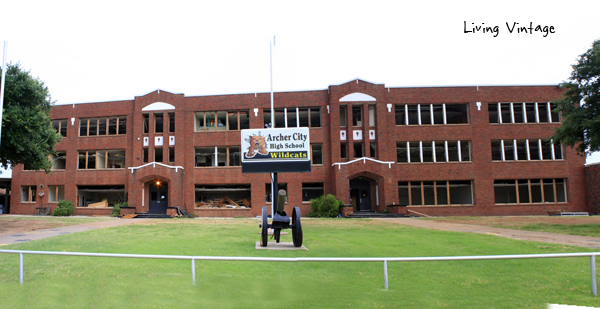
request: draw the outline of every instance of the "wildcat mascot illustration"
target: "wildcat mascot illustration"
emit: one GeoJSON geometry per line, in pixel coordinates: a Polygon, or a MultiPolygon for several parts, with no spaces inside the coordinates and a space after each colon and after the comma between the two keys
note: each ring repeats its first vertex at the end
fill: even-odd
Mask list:
{"type": "Polygon", "coordinates": [[[265,137],[261,136],[259,131],[258,135],[253,135],[248,137],[244,140],[250,144],[248,148],[248,152],[245,154],[246,158],[251,158],[255,157],[257,153],[263,155],[267,155],[268,153],[268,149],[267,151],[266,146],[265,137]]]}

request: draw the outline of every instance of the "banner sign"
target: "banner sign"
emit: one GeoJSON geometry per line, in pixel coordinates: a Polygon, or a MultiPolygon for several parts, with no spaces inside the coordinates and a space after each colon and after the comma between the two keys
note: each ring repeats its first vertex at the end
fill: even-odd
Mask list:
{"type": "Polygon", "coordinates": [[[241,130],[241,160],[243,173],[261,173],[284,172],[311,172],[311,156],[309,134],[309,129],[305,127],[301,128],[250,129],[241,130]]]}

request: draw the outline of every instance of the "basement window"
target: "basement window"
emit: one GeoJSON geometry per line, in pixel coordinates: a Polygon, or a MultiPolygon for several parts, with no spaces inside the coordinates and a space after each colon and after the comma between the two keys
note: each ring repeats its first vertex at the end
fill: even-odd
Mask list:
{"type": "Polygon", "coordinates": [[[195,201],[194,208],[251,208],[251,188],[250,184],[215,185],[209,184],[195,184],[195,201]]]}
{"type": "Polygon", "coordinates": [[[113,207],[115,203],[118,203],[124,201],[125,193],[125,187],[122,185],[116,185],[112,186],[77,186],[77,207],[83,207],[98,208],[113,207]]]}

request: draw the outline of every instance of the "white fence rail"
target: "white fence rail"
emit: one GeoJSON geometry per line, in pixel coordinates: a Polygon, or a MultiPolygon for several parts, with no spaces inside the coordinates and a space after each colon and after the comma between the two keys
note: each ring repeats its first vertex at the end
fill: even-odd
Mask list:
{"type": "Polygon", "coordinates": [[[209,256],[160,255],[128,254],[102,253],[68,252],[42,251],[8,250],[0,250],[0,253],[16,254],[20,255],[19,279],[21,285],[23,284],[24,266],[23,256],[26,254],[39,255],[84,256],[91,257],[132,258],[155,259],[191,260],[192,283],[195,285],[195,260],[231,261],[282,262],[383,262],[384,289],[389,289],[387,263],[390,262],[415,262],[438,261],[492,260],[519,259],[556,258],[583,257],[590,257],[591,291],[593,296],[597,297],[597,288],[595,256],[600,254],[600,252],[563,253],[545,254],[500,255],[468,256],[417,257],[379,257],[363,258],[321,257],[293,258],[263,257],[209,256]]]}

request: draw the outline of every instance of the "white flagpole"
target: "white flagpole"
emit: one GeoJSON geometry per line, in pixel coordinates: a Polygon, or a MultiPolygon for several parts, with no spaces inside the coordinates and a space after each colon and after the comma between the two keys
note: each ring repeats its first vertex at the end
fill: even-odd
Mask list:
{"type": "Polygon", "coordinates": [[[0,85],[0,145],[1,143],[1,138],[2,120],[3,102],[4,96],[6,65],[7,45],[8,45],[7,41],[4,41],[3,55],[2,62],[2,81],[0,85]]]}
{"type": "MultiPolygon", "coordinates": [[[[275,35],[272,43],[272,45],[270,41],[270,89],[271,117],[271,121],[270,128],[274,128],[274,110],[273,87],[273,72],[272,53],[272,48],[275,44],[275,35]]],[[[276,192],[274,192],[274,175],[275,174],[271,173],[271,213],[274,218],[275,211],[274,213],[274,207],[275,199],[279,196],[276,196],[276,192]]]]}

